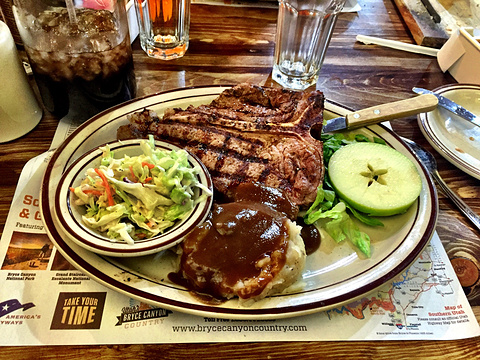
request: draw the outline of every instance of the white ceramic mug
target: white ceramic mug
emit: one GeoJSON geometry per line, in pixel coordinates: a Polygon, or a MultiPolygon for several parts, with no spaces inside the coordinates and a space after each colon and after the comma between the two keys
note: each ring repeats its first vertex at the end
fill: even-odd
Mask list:
{"type": "Polygon", "coordinates": [[[18,55],[14,41],[8,26],[4,22],[0,21],[0,54],[0,82],[1,86],[0,97],[0,143],[10,141],[20,137],[31,131],[39,122],[42,116],[42,110],[39,105],[31,87],[24,69],[18,55]]]}

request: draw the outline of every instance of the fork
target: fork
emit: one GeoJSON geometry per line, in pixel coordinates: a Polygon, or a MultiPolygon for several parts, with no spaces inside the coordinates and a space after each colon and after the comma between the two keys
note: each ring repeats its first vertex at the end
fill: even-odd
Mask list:
{"type": "Polygon", "coordinates": [[[478,230],[480,230],[480,216],[475,213],[453,190],[449,187],[441,177],[438,171],[437,163],[433,155],[425,149],[418,144],[411,140],[403,137],[401,137],[404,142],[409,146],[416,155],[419,160],[423,163],[431,175],[435,180],[443,191],[471,221],[475,225],[478,230]]]}

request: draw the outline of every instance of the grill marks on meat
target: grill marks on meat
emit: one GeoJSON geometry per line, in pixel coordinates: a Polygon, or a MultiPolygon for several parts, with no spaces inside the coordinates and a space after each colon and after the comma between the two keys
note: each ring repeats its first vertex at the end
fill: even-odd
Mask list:
{"type": "Polygon", "coordinates": [[[322,143],[311,136],[310,132],[311,126],[323,124],[323,94],[318,91],[306,93],[242,84],[225,91],[209,105],[191,106],[185,109],[167,109],[161,119],[153,111],[147,110],[129,116],[130,124],[119,129],[117,137],[121,139],[134,137],[142,138],[152,133],[157,139],[172,141],[198,156],[211,173],[216,190],[225,194],[229,187],[248,181],[257,182],[284,190],[293,202],[299,205],[307,205],[314,201],[317,187],[322,183],[324,174],[322,143]]]}

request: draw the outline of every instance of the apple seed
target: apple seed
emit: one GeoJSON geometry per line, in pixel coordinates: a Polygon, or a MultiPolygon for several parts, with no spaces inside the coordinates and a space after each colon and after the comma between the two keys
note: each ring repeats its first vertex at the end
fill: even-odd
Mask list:
{"type": "Polygon", "coordinates": [[[386,169],[379,169],[375,170],[372,165],[368,163],[367,167],[369,171],[364,171],[360,173],[363,176],[369,178],[369,181],[367,186],[371,186],[374,181],[377,182],[382,185],[386,185],[386,181],[385,180],[381,175],[387,174],[388,170],[386,169]]]}

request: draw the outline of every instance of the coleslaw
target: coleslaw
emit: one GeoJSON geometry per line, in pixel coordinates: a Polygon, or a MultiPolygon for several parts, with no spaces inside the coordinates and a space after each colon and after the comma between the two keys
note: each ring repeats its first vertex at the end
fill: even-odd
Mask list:
{"type": "Polygon", "coordinates": [[[130,157],[126,155],[118,159],[114,159],[114,154],[107,145],[101,148],[102,156],[100,165],[96,168],[87,168],[86,175],[79,186],[70,189],[73,194],[74,205],[85,206],[85,214],[81,217],[85,225],[104,234],[112,241],[124,241],[132,245],[135,241],[153,237],[162,233],[190,213],[196,204],[205,200],[212,195],[210,190],[199,182],[196,175],[201,171],[197,167],[192,167],[188,160],[188,152],[182,149],[167,151],[155,147],[154,137],[150,136],[148,140],[144,140],[139,143],[144,154],[130,157]],[[196,196],[196,188],[203,190],[202,195],[196,196]]]}

